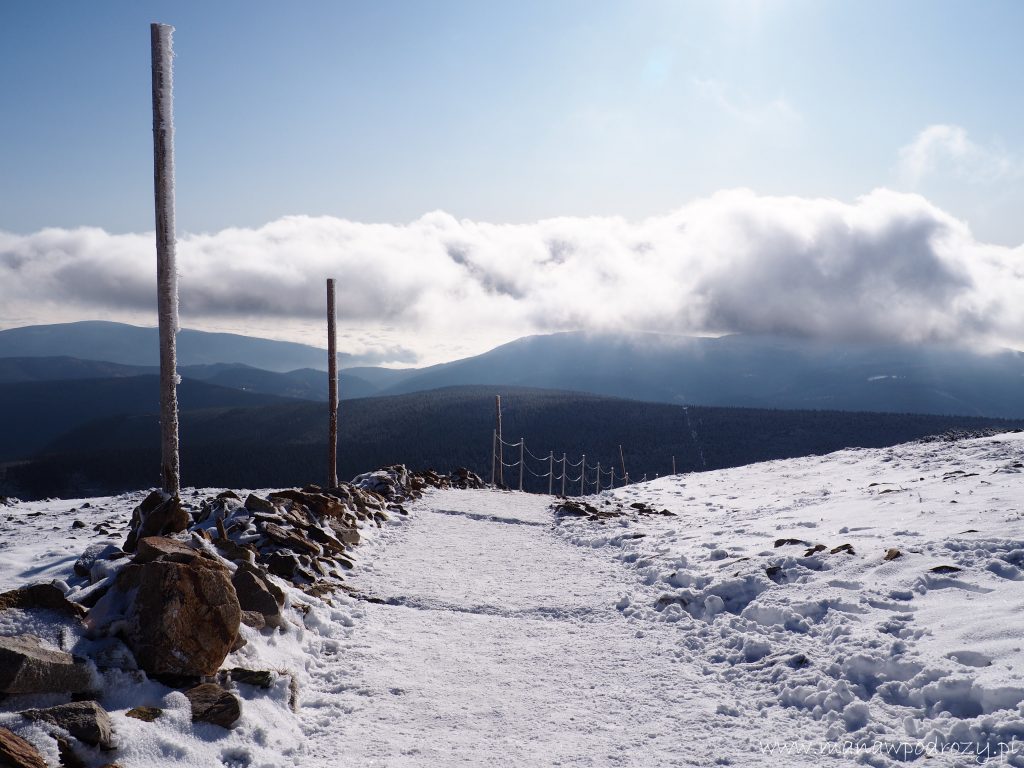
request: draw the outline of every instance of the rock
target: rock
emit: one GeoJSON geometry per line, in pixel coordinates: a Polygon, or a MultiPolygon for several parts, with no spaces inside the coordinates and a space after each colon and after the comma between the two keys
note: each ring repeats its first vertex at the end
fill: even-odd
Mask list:
{"type": "Polygon", "coordinates": [[[264,670],[252,670],[236,667],[229,670],[229,676],[231,681],[237,683],[243,683],[264,689],[268,689],[272,687],[275,676],[273,672],[264,670]]]}
{"type": "Polygon", "coordinates": [[[93,676],[90,668],[67,652],[45,648],[38,637],[26,634],[12,637],[0,637],[0,693],[74,693],[90,690],[93,686],[93,676]]]}
{"type": "Polygon", "coordinates": [[[247,564],[240,564],[231,580],[236,592],[240,607],[243,612],[256,612],[262,616],[266,625],[278,626],[282,620],[280,607],[284,602],[284,593],[267,579],[259,569],[247,564]]]}
{"type": "Polygon", "coordinates": [[[160,491],[153,491],[133,512],[129,534],[124,547],[125,551],[134,552],[138,541],[149,536],[159,536],[186,531],[191,521],[191,516],[184,510],[179,497],[171,497],[160,491]]]}
{"type": "Polygon", "coordinates": [[[82,742],[91,746],[97,746],[104,750],[115,749],[112,723],[108,713],[94,701],[83,701],[60,705],[44,709],[31,709],[21,713],[24,718],[34,721],[46,722],[64,729],[72,736],[82,742]]]}
{"type": "Polygon", "coordinates": [[[811,546],[809,542],[803,540],[792,538],[775,539],[774,546],[775,548],[779,548],[783,546],[800,546],[809,547],[811,546]]]}
{"type": "Polygon", "coordinates": [[[851,544],[847,543],[838,546],[830,550],[830,554],[836,554],[844,552],[851,555],[855,554],[854,548],[851,544]]]}
{"type": "Polygon", "coordinates": [[[226,568],[216,563],[198,558],[188,563],[161,561],[129,565],[117,576],[117,589],[107,594],[93,610],[102,616],[101,606],[106,602],[127,596],[131,598],[124,611],[124,638],[141,669],[152,675],[201,676],[215,673],[237,639],[241,615],[240,605],[226,568]]]}
{"type": "Polygon", "coordinates": [[[314,555],[320,555],[323,551],[321,547],[307,538],[297,531],[285,529],[273,523],[268,522],[263,525],[263,532],[275,543],[285,548],[314,555]]]}
{"type": "Polygon", "coordinates": [[[825,545],[819,543],[808,548],[805,552],[804,556],[809,557],[813,555],[826,549],[825,545]]]}
{"type": "Polygon", "coordinates": [[[943,564],[929,568],[929,572],[937,574],[949,574],[959,572],[963,570],[961,567],[943,564]]]}
{"type": "Polygon", "coordinates": [[[146,722],[153,722],[161,715],[163,710],[157,707],[147,706],[141,706],[128,710],[124,716],[140,720],[146,722]]]}
{"type": "Polygon", "coordinates": [[[246,545],[239,544],[229,539],[218,538],[213,544],[225,558],[237,564],[244,563],[251,564],[255,562],[255,552],[246,545]]]}
{"type": "Polygon", "coordinates": [[[887,550],[887,551],[883,559],[885,561],[891,561],[898,558],[902,556],[903,553],[897,548],[891,548],[887,550]]]}
{"type": "MultiPolygon", "coordinates": [[[[263,614],[253,611],[249,611],[243,610],[241,614],[241,623],[254,629],[261,630],[267,626],[267,621],[263,614]]],[[[232,650],[236,650],[234,647],[232,650]]]]}
{"type": "Polygon", "coordinates": [[[0,766],[7,768],[47,768],[46,762],[36,748],[24,739],[5,728],[0,727],[0,766]]]}
{"type": "Polygon", "coordinates": [[[100,579],[94,577],[93,570],[99,562],[119,559],[127,557],[126,553],[114,544],[101,544],[97,543],[88,546],[83,553],[74,564],[74,571],[77,575],[90,578],[94,582],[100,579]]]}
{"type": "Polygon", "coordinates": [[[152,562],[158,559],[182,563],[187,563],[205,554],[180,541],[166,537],[158,536],[144,537],[138,541],[136,553],[132,563],[145,563],[152,562]]]}
{"type": "Polygon", "coordinates": [[[282,551],[278,551],[270,554],[266,559],[266,563],[269,571],[273,574],[286,579],[291,579],[295,576],[296,571],[300,569],[300,563],[298,558],[294,553],[282,551]]]}
{"type": "Polygon", "coordinates": [[[193,722],[205,722],[228,728],[238,720],[241,714],[240,702],[233,694],[212,683],[203,683],[185,692],[185,696],[189,699],[191,705],[193,722]]]}
{"type": "Polygon", "coordinates": [[[86,525],[83,521],[79,520],[75,520],[72,524],[72,529],[82,529],[86,527],[86,525]]]}
{"type": "Polygon", "coordinates": [[[85,615],[85,611],[82,607],[67,600],[61,590],[51,584],[35,584],[15,590],[0,593],[0,611],[15,608],[25,610],[49,610],[69,616],[79,618],[85,615]]]}
{"type": "Polygon", "coordinates": [[[276,510],[275,506],[268,500],[250,493],[247,497],[244,503],[245,509],[251,512],[263,512],[273,514],[276,510]]]}

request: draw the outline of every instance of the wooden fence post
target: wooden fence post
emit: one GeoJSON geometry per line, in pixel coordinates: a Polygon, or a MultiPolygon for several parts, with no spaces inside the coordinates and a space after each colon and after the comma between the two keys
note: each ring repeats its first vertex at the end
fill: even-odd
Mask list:
{"type": "Polygon", "coordinates": [[[176,334],[178,330],[178,301],[175,234],[173,87],[173,26],[153,22],[151,26],[151,58],[154,166],[155,216],[156,231],[158,321],[160,373],[161,475],[163,489],[174,497],[180,494],[180,473],[176,357],[176,334]]]}
{"type": "Polygon", "coordinates": [[[504,468],[503,455],[502,416],[501,415],[501,396],[496,394],[496,424],[498,452],[498,483],[500,487],[504,487],[503,470],[504,468]]]}
{"type": "Polygon", "coordinates": [[[580,496],[584,496],[585,492],[584,484],[585,482],[586,457],[583,453],[581,464],[581,481],[580,496]]]}
{"type": "Polygon", "coordinates": [[[328,361],[329,413],[328,458],[328,488],[334,488],[338,487],[337,460],[338,403],[338,383],[336,333],[335,280],[329,277],[326,282],[327,300],[328,361]]]}
{"type": "Polygon", "coordinates": [[[549,453],[549,495],[553,495],[553,465],[554,461],[553,454],[553,449],[549,453]]]}
{"type": "Polygon", "coordinates": [[[567,460],[566,453],[563,453],[562,464],[561,491],[561,495],[564,497],[566,493],[566,476],[567,460]]]}

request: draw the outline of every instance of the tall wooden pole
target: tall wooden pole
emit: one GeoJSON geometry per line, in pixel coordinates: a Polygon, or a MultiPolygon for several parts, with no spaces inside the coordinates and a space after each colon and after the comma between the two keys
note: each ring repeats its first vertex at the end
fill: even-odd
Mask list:
{"type": "Polygon", "coordinates": [[[520,437],[520,456],[519,479],[519,491],[523,491],[523,486],[524,468],[525,464],[524,459],[524,438],[520,437]]]}
{"type": "Polygon", "coordinates": [[[676,461],[675,456],[672,456],[672,471],[673,475],[677,474],[676,467],[676,461]]]}
{"type": "Polygon", "coordinates": [[[553,495],[553,469],[554,459],[553,450],[549,452],[549,495],[553,495]]]}
{"type": "Polygon", "coordinates": [[[334,488],[338,487],[337,462],[338,402],[338,386],[336,330],[335,285],[334,279],[328,278],[326,282],[327,300],[328,356],[329,414],[328,455],[328,488],[334,488]]]}
{"type": "Polygon", "coordinates": [[[602,484],[601,479],[601,475],[600,462],[598,462],[597,465],[596,493],[600,493],[602,484]]]}
{"type": "Polygon", "coordinates": [[[622,466],[622,471],[624,477],[628,478],[628,473],[625,466],[623,450],[621,443],[619,446],[620,459],[622,466]]]}
{"type": "Polygon", "coordinates": [[[178,301],[176,265],[173,144],[174,140],[173,109],[173,26],[153,23],[151,27],[151,59],[154,159],[155,219],[156,231],[158,323],[160,351],[161,474],[163,490],[176,497],[180,491],[180,476],[176,357],[176,335],[178,328],[178,301]]]}
{"type": "Polygon", "coordinates": [[[504,487],[503,472],[504,465],[503,458],[503,444],[502,427],[501,404],[501,399],[500,395],[496,395],[496,424],[498,444],[498,449],[497,453],[498,461],[498,485],[504,487]]]}
{"type": "Polygon", "coordinates": [[[566,478],[567,458],[566,453],[563,453],[562,464],[561,491],[561,495],[564,497],[566,493],[566,478]]]}
{"type": "Polygon", "coordinates": [[[586,457],[584,453],[581,462],[581,477],[580,496],[585,495],[585,479],[586,461],[586,457]]]}

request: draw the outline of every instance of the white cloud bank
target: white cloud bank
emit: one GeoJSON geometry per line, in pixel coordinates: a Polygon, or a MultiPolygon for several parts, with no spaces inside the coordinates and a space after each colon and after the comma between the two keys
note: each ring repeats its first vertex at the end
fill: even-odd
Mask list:
{"type": "MultiPolygon", "coordinates": [[[[522,334],[570,329],[659,331],[669,333],[769,332],[839,339],[900,341],[951,340],[1024,346],[1024,250],[978,243],[965,225],[919,196],[879,190],[853,201],[758,196],[748,190],[731,190],[701,199],[663,216],[632,222],[619,218],[557,218],[524,225],[497,225],[461,220],[437,211],[406,225],[365,224],[329,217],[286,217],[256,229],[231,229],[178,239],[182,325],[308,340],[323,314],[325,276],[338,277],[338,308],[349,351],[379,359],[409,362],[408,347],[428,362],[477,351],[522,334]]],[[[0,326],[100,317],[136,320],[155,314],[154,242],[151,234],[110,234],[96,228],[49,229],[24,236],[0,232],[0,326]]]]}

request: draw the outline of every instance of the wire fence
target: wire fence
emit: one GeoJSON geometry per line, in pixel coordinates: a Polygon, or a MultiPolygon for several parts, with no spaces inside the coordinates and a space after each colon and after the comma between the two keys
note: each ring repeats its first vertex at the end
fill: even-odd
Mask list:
{"type": "Polygon", "coordinates": [[[638,480],[631,480],[629,473],[624,471],[617,476],[615,465],[603,470],[600,461],[592,465],[586,462],[586,454],[582,454],[578,461],[570,462],[564,452],[559,460],[551,450],[546,456],[536,454],[528,449],[523,438],[513,443],[504,441],[495,429],[492,436],[492,463],[491,484],[502,487],[513,487],[517,484],[519,491],[523,490],[524,479],[527,474],[535,479],[548,479],[548,494],[575,495],[582,496],[615,488],[617,480],[619,486],[648,480],[646,474],[638,480]],[[528,464],[528,460],[545,463],[548,471],[538,472],[528,464]],[[505,461],[507,448],[512,449],[517,459],[510,463],[505,461]],[[506,474],[505,469],[514,470],[506,474]]]}

